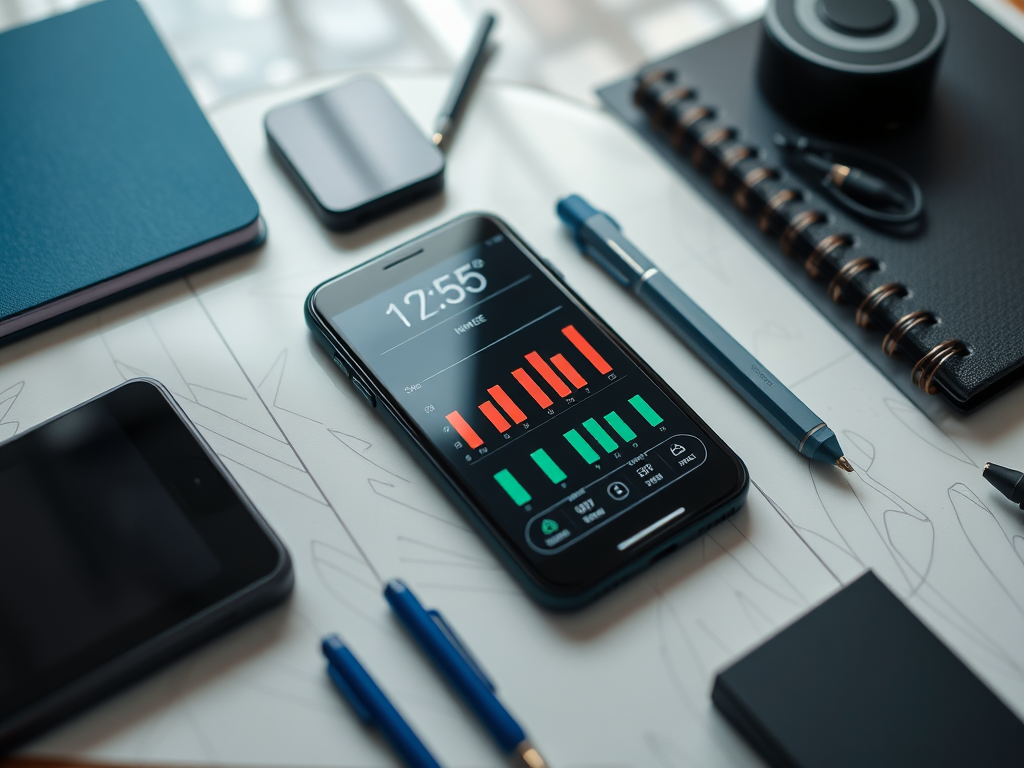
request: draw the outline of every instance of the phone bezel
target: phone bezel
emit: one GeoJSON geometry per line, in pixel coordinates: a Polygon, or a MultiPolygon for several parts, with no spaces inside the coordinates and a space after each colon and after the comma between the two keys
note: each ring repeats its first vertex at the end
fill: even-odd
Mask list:
{"type": "MultiPolygon", "coordinates": [[[[742,506],[750,482],[744,463],[692,409],[563,279],[546,260],[539,256],[500,218],[487,213],[467,213],[315,287],[306,300],[306,320],[347,377],[355,379],[374,398],[376,406],[399,436],[407,441],[416,458],[429,470],[488,540],[498,545],[498,552],[536,599],[552,608],[571,608],[580,606],[651,563],[669,550],[690,539],[742,506]],[[449,470],[444,456],[354,350],[333,328],[330,319],[397,283],[429,270],[432,263],[443,261],[458,252],[452,244],[470,242],[460,230],[486,221],[494,234],[503,234],[606,334],[628,358],[664,392],[731,462],[735,470],[735,481],[730,490],[692,514],[685,514],[636,546],[615,570],[569,588],[546,577],[492,518],[484,502],[455,472],[449,470]]],[[[480,235],[471,240],[480,244],[488,235],[480,235]]]]}

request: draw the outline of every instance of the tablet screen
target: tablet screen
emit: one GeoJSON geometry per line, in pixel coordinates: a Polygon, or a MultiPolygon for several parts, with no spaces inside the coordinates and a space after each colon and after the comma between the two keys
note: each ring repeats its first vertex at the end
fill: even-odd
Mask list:
{"type": "Polygon", "coordinates": [[[60,686],[132,649],[228,594],[238,584],[276,560],[271,546],[258,540],[255,522],[156,386],[133,382],[0,446],[0,720],[60,686]],[[226,556],[225,532],[239,527],[238,553],[226,556]]]}

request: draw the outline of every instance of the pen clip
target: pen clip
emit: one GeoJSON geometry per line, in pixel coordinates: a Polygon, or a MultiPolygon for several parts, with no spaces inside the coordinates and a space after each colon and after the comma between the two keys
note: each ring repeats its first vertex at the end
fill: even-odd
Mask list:
{"type": "Polygon", "coordinates": [[[430,609],[426,611],[436,625],[480,680],[492,693],[496,693],[496,687],[484,672],[482,668],[443,617],[440,612],[434,609],[430,609]]]}
{"type": "Polygon", "coordinates": [[[349,703],[360,719],[366,725],[371,726],[375,723],[370,711],[365,706],[354,691],[345,680],[340,671],[329,662],[327,664],[327,671],[330,678],[349,703]]]}

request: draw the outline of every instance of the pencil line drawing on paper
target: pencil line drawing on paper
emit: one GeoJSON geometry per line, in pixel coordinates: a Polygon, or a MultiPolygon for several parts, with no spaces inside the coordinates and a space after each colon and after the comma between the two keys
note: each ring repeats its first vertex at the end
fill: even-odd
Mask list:
{"type": "MultiPolygon", "coordinates": [[[[976,496],[961,484],[944,493],[960,523],[954,528],[948,524],[936,525],[935,513],[927,513],[877,478],[875,445],[861,434],[844,430],[847,455],[859,471],[846,479],[853,494],[840,493],[832,488],[830,475],[816,467],[808,468],[823,517],[812,529],[816,536],[807,538],[810,547],[819,549],[825,560],[833,559],[838,550],[875,569],[892,586],[904,585],[898,591],[911,602],[919,602],[999,665],[1003,672],[1024,681],[1024,665],[1009,648],[971,617],[971,601],[953,598],[945,584],[952,584],[948,575],[938,578],[935,569],[963,571],[963,557],[970,551],[997,586],[1001,583],[991,564],[994,558],[1013,554],[1013,544],[1001,529],[993,536],[995,520],[976,496]]],[[[1020,600],[1003,588],[1014,610],[1020,614],[1020,600]]],[[[936,454],[947,455],[942,449],[932,446],[936,454]]],[[[1003,557],[1002,573],[1009,573],[1003,557]]]]}
{"type": "MultiPolygon", "coordinates": [[[[836,546],[830,539],[809,528],[797,525],[793,520],[775,501],[772,497],[767,494],[755,480],[751,479],[751,484],[765,499],[772,507],[779,516],[794,532],[835,580],[837,584],[843,584],[842,580],[830,566],[827,560],[818,549],[814,544],[820,546],[824,544],[836,546]],[[815,540],[813,545],[810,541],[815,540]]],[[[838,551],[849,557],[859,565],[863,565],[847,547],[837,547],[838,551]]]]}
{"type": "Polygon", "coordinates": [[[280,354],[257,387],[256,391],[265,402],[269,400],[269,406],[317,424],[324,423],[313,417],[287,408],[279,403],[280,390],[287,362],[288,350],[284,349],[280,354]]]}
{"type": "Polygon", "coordinates": [[[948,495],[957,515],[957,519],[966,538],[975,554],[1003,592],[1020,613],[1024,616],[1024,565],[1013,545],[987,506],[965,484],[957,483],[949,488],[948,495]]]}
{"type": "Polygon", "coordinates": [[[399,561],[424,565],[433,565],[445,567],[466,568],[484,570],[500,570],[501,566],[495,560],[487,560],[478,556],[455,551],[449,547],[444,547],[408,537],[399,535],[396,539],[399,545],[413,547],[412,551],[417,553],[418,557],[400,556],[399,561]]]}
{"type": "Polygon", "coordinates": [[[367,454],[373,447],[373,443],[369,441],[336,429],[328,428],[328,432],[332,435],[342,444],[358,457],[368,462],[382,471],[406,483],[410,482],[408,479],[387,468],[370,458],[367,454]]]}
{"type": "Polygon", "coordinates": [[[936,425],[911,403],[890,398],[884,398],[883,401],[890,413],[912,433],[921,440],[936,450],[958,461],[977,467],[977,463],[968,456],[953,439],[936,425]]]}
{"type": "Polygon", "coordinates": [[[370,487],[376,495],[393,503],[399,506],[441,523],[466,531],[469,531],[468,527],[459,522],[454,519],[447,519],[418,508],[407,502],[398,498],[388,492],[388,489],[394,490],[397,487],[392,483],[371,478],[367,479],[370,487]]]}

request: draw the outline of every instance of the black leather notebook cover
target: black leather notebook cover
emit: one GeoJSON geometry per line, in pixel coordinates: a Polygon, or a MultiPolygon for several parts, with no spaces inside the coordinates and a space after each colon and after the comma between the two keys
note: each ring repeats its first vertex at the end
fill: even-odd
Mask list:
{"type": "Polygon", "coordinates": [[[762,164],[780,170],[781,178],[756,187],[761,204],[785,187],[807,191],[803,201],[783,207],[787,219],[811,208],[829,214],[830,223],[811,225],[801,235],[808,248],[830,233],[851,233],[856,244],[835,250],[822,265],[822,275],[815,281],[805,271],[802,258],[787,257],[780,251],[778,231],[772,237],[759,231],[755,216],[738,210],[731,195],[716,188],[711,179],[713,163],[700,170],[672,147],[665,132],[654,128],[645,114],[632,103],[637,82],[632,77],[598,92],[605,104],[643,136],[899,387],[923,404],[927,399],[911,381],[912,366],[940,343],[954,338],[964,342],[970,354],[946,360],[938,369],[933,384],[957,410],[971,411],[1020,378],[1024,368],[1024,193],[1024,44],[967,0],[941,0],[949,21],[949,35],[931,105],[923,118],[900,133],[859,146],[899,164],[915,176],[925,191],[926,219],[922,232],[908,237],[886,236],[847,214],[822,195],[810,193],[804,180],[786,171],[771,138],[777,131],[792,136],[806,133],[775,114],[761,95],[755,77],[761,30],[759,21],[645,67],[674,69],[680,82],[697,90],[694,102],[714,109],[714,116],[694,126],[701,133],[719,126],[734,128],[736,137],[709,150],[716,161],[737,142],[759,149],[759,156],[739,163],[737,173],[762,164]],[[884,269],[860,273],[848,284],[844,304],[836,304],[825,290],[830,278],[844,264],[862,255],[875,258],[884,269]],[[929,310],[940,322],[916,327],[904,339],[898,357],[888,357],[880,347],[886,332],[901,318],[917,310],[929,310]],[[875,288],[892,281],[907,287],[907,297],[888,299],[872,313],[873,329],[862,329],[853,322],[856,306],[875,288]]]}
{"type": "Polygon", "coordinates": [[[997,768],[1024,765],[1024,724],[870,571],[716,677],[712,701],[774,768],[965,768],[970,765],[997,768]]]}

